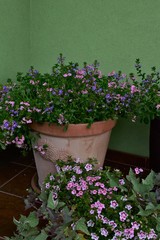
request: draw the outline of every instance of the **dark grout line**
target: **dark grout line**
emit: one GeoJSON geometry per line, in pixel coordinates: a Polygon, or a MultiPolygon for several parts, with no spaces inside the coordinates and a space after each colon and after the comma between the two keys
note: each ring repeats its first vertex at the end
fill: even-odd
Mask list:
{"type": "Polygon", "coordinates": [[[20,163],[16,162],[12,162],[10,163],[15,164],[21,166],[32,168],[36,168],[35,166],[31,166],[34,164],[32,163],[28,165],[27,165],[20,163]]]}
{"type": "Polygon", "coordinates": [[[18,198],[23,199],[24,197],[14,194],[8,192],[2,191],[0,189],[0,193],[5,194],[11,196],[17,197],[18,198]]]}
{"type": "Polygon", "coordinates": [[[11,178],[0,186],[0,189],[3,187],[7,184],[14,179],[19,175],[25,171],[27,169],[31,167],[28,166],[22,170],[11,178]]]}

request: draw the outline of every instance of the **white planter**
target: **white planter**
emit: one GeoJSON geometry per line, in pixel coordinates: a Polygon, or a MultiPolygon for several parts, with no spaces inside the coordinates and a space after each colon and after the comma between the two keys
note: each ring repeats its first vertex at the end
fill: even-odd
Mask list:
{"type": "Polygon", "coordinates": [[[87,128],[87,124],[70,124],[66,132],[63,127],[54,124],[49,126],[48,123],[41,124],[33,123],[31,126],[33,133],[40,133],[40,138],[33,144],[33,148],[37,145],[43,145],[47,143],[48,147],[45,155],[41,155],[39,152],[35,151],[34,152],[35,161],[37,169],[39,186],[41,186],[47,174],[56,172],[55,164],[57,159],[61,159],[66,160],[69,154],[76,158],[80,158],[81,160],[85,161],[89,158],[96,158],[98,161],[96,168],[103,167],[104,162],[112,128],[116,125],[116,121],[112,120],[107,120],[109,121],[96,122],[92,124],[90,128],[87,128]]]}

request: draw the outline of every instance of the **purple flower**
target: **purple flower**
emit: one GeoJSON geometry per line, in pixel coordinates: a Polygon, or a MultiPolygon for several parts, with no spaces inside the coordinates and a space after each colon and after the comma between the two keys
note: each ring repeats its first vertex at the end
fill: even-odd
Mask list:
{"type": "Polygon", "coordinates": [[[95,91],[96,89],[96,85],[94,85],[93,87],[92,85],[92,90],[95,91]]]}
{"type": "Polygon", "coordinates": [[[50,187],[50,183],[49,182],[45,184],[46,189],[49,189],[50,187]]]}
{"type": "Polygon", "coordinates": [[[82,174],[82,169],[80,169],[80,166],[75,166],[73,169],[76,174],[82,174]]]}
{"type": "Polygon", "coordinates": [[[60,89],[58,92],[58,95],[62,95],[63,94],[63,90],[60,89]]]}
{"type": "Polygon", "coordinates": [[[119,237],[122,236],[122,232],[118,230],[115,230],[115,236],[119,237]]]}
{"type": "Polygon", "coordinates": [[[94,240],[98,240],[100,238],[96,235],[98,234],[92,233],[91,234],[91,239],[94,240]]]}
{"type": "Polygon", "coordinates": [[[88,220],[90,221],[87,221],[87,225],[88,227],[92,227],[96,224],[91,220],[88,220]]]}
{"type": "Polygon", "coordinates": [[[146,239],[147,235],[144,231],[141,230],[137,235],[138,235],[139,239],[146,239]]]}
{"type": "Polygon", "coordinates": [[[90,214],[93,215],[94,214],[94,210],[92,210],[94,209],[90,210],[90,214]]]}
{"type": "Polygon", "coordinates": [[[132,208],[133,207],[129,204],[124,207],[128,210],[131,210],[132,208]]]}
{"type": "Polygon", "coordinates": [[[157,239],[158,236],[156,235],[154,230],[152,229],[151,229],[147,237],[149,239],[157,239]]]}
{"type": "Polygon", "coordinates": [[[50,181],[54,180],[55,179],[53,175],[50,175],[50,181]]]}
{"type": "Polygon", "coordinates": [[[120,185],[124,185],[125,183],[124,179],[119,179],[119,181],[120,185]]]}
{"type": "Polygon", "coordinates": [[[53,110],[54,106],[53,106],[46,108],[42,113],[42,114],[47,113],[51,113],[53,110]]]}
{"type": "Polygon", "coordinates": [[[6,93],[9,91],[9,87],[5,86],[3,86],[3,92],[6,93]]]}
{"type": "Polygon", "coordinates": [[[107,237],[108,233],[108,232],[105,228],[101,228],[100,231],[101,235],[107,237]]]}

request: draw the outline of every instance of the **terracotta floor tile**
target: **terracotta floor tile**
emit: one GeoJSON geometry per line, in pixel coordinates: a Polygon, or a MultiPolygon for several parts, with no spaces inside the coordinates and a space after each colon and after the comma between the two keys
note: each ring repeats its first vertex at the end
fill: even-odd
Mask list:
{"type": "Polygon", "coordinates": [[[13,223],[13,215],[17,220],[21,214],[25,213],[24,207],[24,203],[23,199],[12,196],[2,193],[0,193],[0,235],[1,237],[6,236],[11,236],[15,230],[16,228],[14,224],[13,223]]]}
{"type": "Polygon", "coordinates": [[[26,168],[25,166],[21,166],[10,162],[6,160],[7,161],[1,160],[0,161],[0,189],[1,187],[4,183],[12,178],[24,169],[26,168]]]}
{"type": "Polygon", "coordinates": [[[27,194],[27,193],[26,189],[31,187],[31,180],[37,169],[29,167],[26,169],[12,180],[2,187],[0,190],[6,192],[20,196],[26,196],[27,194]]]}

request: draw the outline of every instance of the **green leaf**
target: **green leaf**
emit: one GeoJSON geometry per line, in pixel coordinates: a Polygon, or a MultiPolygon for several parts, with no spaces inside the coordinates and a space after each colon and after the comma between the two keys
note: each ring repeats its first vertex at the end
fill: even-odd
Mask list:
{"type": "Polygon", "coordinates": [[[133,187],[133,190],[137,193],[142,195],[143,196],[144,196],[149,193],[149,192],[151,189],[151,185],[147,185],[147,182],[150,182],[150,178],[151,176],[146,180],[146,184],[140,183],[140,181],[138,177],[137,179],[132,169],[130,169],[129,174],[126,178],[127,178],[127,180],[131,182],[133,187]]]}
{"type": "Polygon", "coordinates": [[[153,210],[154,214],[157,210],[160,210],[160,204],[159,204],[155,206],[152,202],[149,202],[146,207],[146,210],[153,210]]]}
{"type": "Polygon", "coordinates": [[[147,177],[145,178],[147,179],[143,179],[142,182],[143,184],[148,185],[148,190],[152,190],[152,189],[154,186],[155,181],[156,177],[156,175],[154,171],[151,171],[147,177]]]}
{"type": "Polygon", "coordinates": [[[47,199],[47,195],[45,191],[41,191],[40,195],[38,196],[40,200],[45,201],[46,203],[47,199]]]}
{"type": "Polygon", "coordinates": [[[84,219],[83,217],[79,219],[76,224],[75,229],[75,230],[80,231],[83,233],[87,234],[85,235],[90,235],[89,231],[88,230],[87,225],[85,223],[85,217],[84,219]]]}
{"type": "Polygon", "coordinates": [[[139,210],[138,215],[140,215],[144,217],[146,217],[152,214],[154,211],[153,209],[145,210],[143,210],[141,206],[139,206],[140,212],[139,210]]]}
{"type": "Polygon", "coordinates": [[[86,240],[86,237],[85,239],[84,234],[80,233],[79,232],[76,236],[75,240],[86,240]]]}
{"type": "Polygon", "coordinates": [[[13,217],[13,223],[18,226],[20,223],[20,221],[19,221],[13,217]]]}
{"type": "Polygon", "coordinates": [[[34,228],[35,227],[39,224],[39,220],[35,213],[36,212],[31,212],[28,217],[27,220],[29,225],[34,228]]]}
{"type": "Polygon", "coordinates": [[[65,224],[67,224],[71,222],[72,220],[71,215],[72,213],[66,205],[62,210],[62,216],[65,224]]]}
{"type": "Polygon", "coordinates": [[[37,240],[45,240],[49,237],[48,236],[44,230],[42,230],[40,234],[34,239],[37,240]]]}
{"type": "Polygon", "coordinates": [[[52,195],[53,197],[53,193],[51,192],[50,192],[47,203],[47,207],[53,210],[56,209],[56,208],[58,204],[58,200],[54,201],[52,195]]]}
{"type": "Polygon", "coordinates": [[[58,202],[57,207],[58,210],[60,208],[66,205],[65,204],[64,202],[58,202]]]}
{"type": "Polygon", "coordinates": [[[158,218],[156,218],[157,223],[156,228],[157,231],[160,232],[160,217],[158,218]]]}

